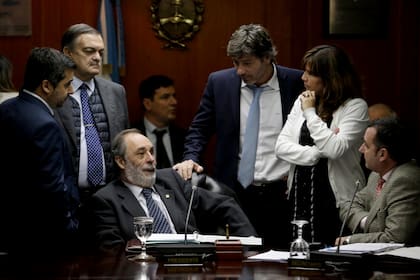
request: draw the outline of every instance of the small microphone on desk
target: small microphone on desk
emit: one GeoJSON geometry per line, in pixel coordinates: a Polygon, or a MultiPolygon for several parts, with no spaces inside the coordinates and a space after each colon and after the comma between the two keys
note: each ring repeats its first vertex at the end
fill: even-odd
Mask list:
{"type": "Polygon", "coordinates": [[[189,203],[187,214],[185,222],[185,227],[184,236],[185,234],[184,241],[185,246],[187,243],[187,230],[189,222],[190,215],[195,192],[196,191],[199,179],[199,177],[196,172],[193,172],[192,175],[191,181],[192,187],[192,191],[189,203]]]}
{"type": "Polygon", "coordinates": [[[340,249],[341,241],[345,225],[346,225],[348,218],[350,214],[351,209],[355,198],[355,196],[360,186],[360,182],[358,179],[356,182],[356,187],[354,192],[347,212],[345,218],[342,223],[338,239],[338,243],[336,253],[338,254],[340,253],[340,249]]]}

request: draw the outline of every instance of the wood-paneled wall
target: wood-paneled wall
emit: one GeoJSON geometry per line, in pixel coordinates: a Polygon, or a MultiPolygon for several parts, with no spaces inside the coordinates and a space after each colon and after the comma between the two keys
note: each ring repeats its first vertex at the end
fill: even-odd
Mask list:
{"type": "MultiPolygon", "coordinates": [[[[279,51],[277,58],[278,63],[291,67],[300,68],[300,59],[306,50],[318,44],[336,44],[342,47],[351,55],[364,83],[364,93],[368,103],[384,102],[393,106],[403,119],[410,120],[417,135],[420,128],[419,98],[420,92],[419,70],[420,64],[419,30],[420,2],[415,0],[390,1],[389,14],[384,14],[389,20],[389,30],[385,39],[358,38],[344,39],[329,39],[324,36],[322,26],[325,1],[315,0],[300,0],[296,1],[282,0],[204,0],[205,10],[201,29],[189,43],[187,50],[163,49],[164,42],[156,37],[151,25],[150,0],[121,0],[125,28],[126,64],[126,76],[121,80],[127,91],[130,115],[132,122],[140,118],[141,112],[137,90],[139,81],[152,74],[161,73],[171,76],[175,80],[179,106],[177,122],[182,126],[187,127],[195,113],[209,72],[232,66],[230,59],[226,57],[226,44],[232,32],[243,23],[260,23],[268,28],[279,51]]],[[[33,0],[32,4],[33,18],[33,33],[31,37],[0,37],[0,53],[10,58],[14,65],[14,81],[17,86],[21,85],[26,58],[31,48],[37,46],[48,46],[60,48],[61,35],[69,25],[83,21],[96,27],[99,1],[85,0],[62,1],[50,0],[33,0]]]]}

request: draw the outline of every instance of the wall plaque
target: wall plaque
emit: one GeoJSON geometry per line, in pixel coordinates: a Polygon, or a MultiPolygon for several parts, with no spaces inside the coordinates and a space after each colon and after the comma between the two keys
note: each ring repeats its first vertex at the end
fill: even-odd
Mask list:
{"type": "Polygon", "coordinates": [[[204,11],[204,7],[203,0],[152,0],[151,10],[152,14],[153,29],[155,30],[157,36],[168,42],[163,46],[166,48],[186,48],[186,42],[192,39],[195,33],[199,31],[204,11]]]}
{"type": "Polygon", "coordinates": [[[377,38],[386,37],[389,18],[389,0],[324,0],[325,9],[324,22],[326,35],[330,37],[346,37],[377,38]]]}
{"type": "Polygon", "coordinates": [[[30,36],[32,33],[32,29],[31,4],[31,0],[2,0],[0,3],[0,36],[30,36]]]}

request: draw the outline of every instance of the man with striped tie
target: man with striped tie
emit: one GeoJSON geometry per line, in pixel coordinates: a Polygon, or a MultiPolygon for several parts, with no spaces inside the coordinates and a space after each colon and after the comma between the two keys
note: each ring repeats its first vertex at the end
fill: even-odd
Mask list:
{"type": "Polygon", "coordinates": [[[411,139],[407,131],[396,118],[383,118],[375,121],[369,125],[364,136],[364,141],[359,150],[363,153],[367,168],[372,170],[366,186],[356,194],[354,202],[345,202],[340,208],[340,215],[348,227],[352,231],[353,235],[337,238],[336,244],[381,242],[386,243],[390,242],[403,243],[407,245],[420,244],[420,168],[412,159],[413,146],[409,143],[411,139]]]}
{"type": "MultiPolygon", "coordinates": [[[[133,216],[154,216],[154,233],[184,233],[189,203],[192,193],[191,182],[183,180],[176,171],[171,168],[156,170],[156,162],[154,156],[154,147],[150,140],[137,129],[127,129],[119,133],[112,142],[112,149],[115,161],[120,170],[120,177],[95,193],[92,198],[93,220],[95,239],[101,249],[106,249],[124,244],[129,240],[135,238],[133,224],[133,216]]],[[[188,234],[195,231],[205,234],[216,234],[218,228],[223,227],[228,223],[231,235],[244,236],[257,235],[252,225],[233,197],[219,194],[201,188],[197,188],[193,197],[192,210],[187,229],[188,234]]]]}

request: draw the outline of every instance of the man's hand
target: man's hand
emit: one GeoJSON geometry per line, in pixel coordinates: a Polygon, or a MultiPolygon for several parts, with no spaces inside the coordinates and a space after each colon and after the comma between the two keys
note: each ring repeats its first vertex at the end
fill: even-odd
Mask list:
{"type": "Polygon", "coordinates": [[[344,237],[339,238],[341,237],[336,238],[335,242],[335,246],[338,246],[340,242],[340,245],[345,245],[349,244],[350,238],[350,236],[342,236],[344,237]]]}
{"type": "Polygon", "coordinates": [[[199,173],[203,172],[204,168],[200,165],[191,160],[186,160],[173,166],[172,168],[178,172],[181,177],[185,180],[187,180],[191,178],[192,176],[192,172],[194,171],[198,173],[199,173]]]}

